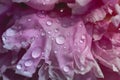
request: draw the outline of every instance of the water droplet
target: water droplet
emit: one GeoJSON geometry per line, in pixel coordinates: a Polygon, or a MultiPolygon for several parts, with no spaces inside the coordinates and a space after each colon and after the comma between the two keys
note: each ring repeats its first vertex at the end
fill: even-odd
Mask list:
{"type": "Polygon", "coordinates": [[[8,36],[14,36],[16,33],[16,31],[12,29],[7,29],[6,34],[8,36]]]}
{"type": "Polygon", "coordinates": [[[56,36],[56,43],[59,44],[64,44],[65,40],[66,39],[62,36],[58,36],[57,38],[56,36]]]}
{"type": "Polygon", "coordinates": [[[54,52],[55,53],[57,53],[56,49],[54,52]]]}
{"type": "Polygon", "coordinates": [[[85,35],[81,35],[83,36],[80,38],[85,39],[86,38],[85,35]]]}
{"type": "Polygon", "coordinates": [[[43,33],[42,31],[41,36],[45,36],[46,35],[44,31],[43,33]]]}
{"type": "Polygon", "coordinates": [[[82,71],[84,71],[85,69],[82,65],[80,69],[82,71]]]}
{"type": "Polygon", "coordinates": [[[82,24],[79,24],[79,27],[82,27],[82,24]]]}
{"type": "Polygon", "coordinates": [[[22,65],[19,64],[15,67],[20,70],[21,68],[22,70],[22,65]]]}
{"type": "Polygon", "coordinates": [[[120,28],[117,29],[120,31],[120,28]]]}
{"type": "Polygon", "coordinates": [[[34,58],[38,58],[41,54],[41,50],[39,49],[35,49],[32,53],[32,57],[34,58]]]}
{"type": "Polygon", "coordinates": [[[49,34],[52,32],[48,31],[48,35],[49,34]]]}
{"type": "Polygon", "coordinates": [[[41,11],[37,13],[37,16],[41,18],[43,18],[47,15],[45,15],[45,11],[41,11]]]}
{"type": "Polygon", "coordinates": [[[58,31],[58,29],[55,29],[56,34],[58,31]]]}
{"type": "Polygon", "coordinates": [[[49,26],[53,25],[52,24],[52,21],[47,21],[46,25],[47,24],[49,26]]]}
{"type": "Polygon", "coordinates": [[[29,21],[33,20],[29,18],[28,21],[29,21]]]}
{"type": "Polygon", "coordinates": [[[21,42],[21,46],[24,48],[28,47],[29,45],[29,43],[27,42],[23,42],[25,41],[21,42]]]}
{"type": "Polygon", "coordinates": [[[67,72],[69,71],[69,67],[65,66],[64,65],[63,69],[66,73],[67,72]]]}
{"type": "Polygon", "coordinates": [[[85,38],[86,39],[85,35],[82,35],[80,41],[80,43],[84,43],[85,38]]]}
{"type": "Polygon", "coordinates": [[[84,43],[84,42],[81,38],[80,43],[84,43]]]}
{"type": "Polygon", "coordinates": [[[33,62],[32,60],[29,60],[24,63],[26,67],[27,66],[32,66],[33,62]]]}
{"type": "Polygon", "coordinates": [[[65,10],[61,9],[60,12],[63,12],[65,10]]]}
{"type": "Polygon", "coordinates": [[[66,49],[65,45],[63,48],[66,49]]]}

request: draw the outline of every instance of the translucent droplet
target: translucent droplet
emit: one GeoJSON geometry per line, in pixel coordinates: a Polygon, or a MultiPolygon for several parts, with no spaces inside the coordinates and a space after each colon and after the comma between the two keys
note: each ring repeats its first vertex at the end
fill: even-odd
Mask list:
{"type": "Polygon", "coordinates": [[[56,49],[54,52],[55,53],[57,53],[56,49]]]}
{"type": "Polygon", "coordinates": [[[81,38],[80,43],[84,43],[84,42],[81,38]]]}
{"type": "Polygon", "coordinates": [[[65,66],[64,65],[63,69],[66,73],[67,72],[69,71],[69,67],[65,66]]]}
{"type": "Polygon", "coordinates": [[[29,21],[33,20],[29,18],[28,21],[29,21]]]}
{"type": "Polygon", "coordinates": [[[52,32],[48,31],[48,35],[49,34],[52,32]]]}
{"type": "Polygon", "coordinates": [[[86,39],[85,35],[82,35],[80,41],[80,43],[84,43],[85,39],[86,39]]]}
{"type": "Polygon", "coordinates": [[[56,34],[58,31],[58,29],[55,29],[56,34]]]}
{"type": "Polygon", "coordinates": [[[22,70],[22,65],[19,64],[15,67],[20,70],[21,68],[22,70]]]}
{"type": "Polygon", "coordinates": [[[63,12],[65,10],[61,9],[60,12],[63,12]]]}
{"type": "Polygon", "coordinates": [[[33,65],[33,61],[31,60],[29,60],[24,63],[26,67],[27,66],[28,68],[28,66],[32,66],[33,65]]]}
{"type": "Polygon", "coordinates": [[[56,43],[59,44],[64,44],[65,42],[65,38],[63,36],[60,36],[56,37],[56,43]]]}
{"type": "Polygon", "coordinates": [[[48,4],[50,0],[44,0],[43,5],[46,5],[47,2],[48,4]]]}
{"type": "Polygon", "coordinates": [[[16,31],[12,29],[8,29],[6,32],[6,35],[9,36],[14,36],[16,33],[16,31]]]}
{"type": "Polygon", "coordinates": [[[83,36],[80,38],[85,39],[86,38],[85,35],[81,35],[83,36]]]}
{"type": "Polygon", "coordinates": [[[44,18],[46,16],[44,11],[41,11],[37,13],[37,16],[41,18],[44,18]]]}
{"type": "Polygon", "coordinates": [[[52,24],[52,21],[47,21],[46,25],[47,24],[49,26],[53,25],[52,24]]]}
{"type": "Polygon", "coordinates": [[[34,58],[38,58],[41,54],[41,50],[39,49],[35,49],[32,53],[32,57],[34,58]]]}
{"type": "Polygon", "coordinates": [[[82,24],[79,24],[79,27],[82,27],[82,24]]]}
{"type": "Polygon", "coordinates": [[[45,36],[46,35],[44,31],[43,33],[42,31],[41,36],[45,36]]]}
{"type": "Polygon", "coordinates": [[[23,42],[25,41],[21,42],[21,46],[24,48],[28,47],[29,45],[29,43],[27,42],[23,42]]]}
{"type": "Polygon", "coordinates": [[[84,71],[85,69],[82,65],[80,69],[82,71],[84,71]]]}
{"type": "Polygon", "coordinates": [[[63,48],[66,49],[65,45],[63,48]]]}

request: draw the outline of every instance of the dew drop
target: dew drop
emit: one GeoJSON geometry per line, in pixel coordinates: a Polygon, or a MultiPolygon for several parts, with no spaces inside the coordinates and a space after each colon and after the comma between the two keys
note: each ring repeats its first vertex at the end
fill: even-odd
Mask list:
{"type": "Polygon", "coordinates": [[[65,38],[63,36],[60,36],[56,37],[56,43],[59,44],[64,44],[65,42],[65,38]]]}
{"type": "Polygon", "coordinates": [[[52,21],[47,21],[46,25],[47,24],[49,26],[53,25],[52,24],[52,21]]]}
{"type": "Polygon", "coordinates": [[[45,15],[45,11],[41,11],[37,13],[37,16],[41,18],[43,18],[47,15],[45,15]]]}
{"type": "Polygon", "coordinates": [[[25,65],[25,66],[29,67],[27,66],[32,66],[33,62],[32,60],[29,60],[24,63],[25,65]]]}
{"type": "Polygon", "coordinates": [[[85,35],[82,35],[82,39],[85,39],[85,35]]]}
{"type": "Polygon", "coordinates": [[[43,33],[42,31],[41,36],[45,36],[46,35],[44,31],[43,33]]]}
{"type": "Polygon", "coordinates": [[[60,12],[63,12],[65,10],[61,9],[60,12]]]}
{"type": "Polygon", "coordinates": [[[35,49],[32,53],[32,57],[34,58],[38,58],[41,54],[41,50],[39,49],[35,49]]]}
{"type": "Polygon", "coordinates": [[[82,71],[84,71],[85,69],[82,65],[80,69],[82,71]]]}
{"type": "Polygon", "coordinates": [[[8,29],[6,32],[6,35],[9,36],[14,36],[16,33],[16,31],[12,29],[8,29]]]}
{"type": "Polygon", "coordinates": [[[64,65],[63,69],[66,73],[67,72],[69,71],[69,67],[65,66],[64,65]]]}
{"type": "Polygon", "coordinates": [[[84,42],[81,38],[80,43],[84,43],[84,42]]]}
{"type": "Polygon", "coordinates": [[[48,30],[48,34],[51,34],[50,30],[49,32],[48,30]]]}
{"type": "Polygon", "coordinates": [[[57,52],[55,49],[54,53],[56,54],[57,52]]]}
{"type": "Polygon", "coordinates": [[[24,48],[28,47],[29,45],[29,43],[27,42],[23,42],[25,41],[21,42],[21,46],[24,48]]]}
{"type": "Polygon", "coordinates": [[[82,24],[79,24],[79,27],[82,27],[82,24]]]}
{"type": "Polygon", "coordinates": [[[58,31],[58,29],[55,29],[56,34],[58,31]]]}
{"type": "Polygon", "coordinates": [[[84,43],[85,38],[86,39],[85,35],[82,35],[80,41],[80,43],[84,43]]]}
{"type": "Polygon", "coordinates": [[[29,18],[28,21],[29,21],[33,20],[29,18]]]}
{"type": "Polygon", "coordinates": [[[21,68],[22,70],[22,65],[19,64],[15,67],[20,70],[21,68]]]}

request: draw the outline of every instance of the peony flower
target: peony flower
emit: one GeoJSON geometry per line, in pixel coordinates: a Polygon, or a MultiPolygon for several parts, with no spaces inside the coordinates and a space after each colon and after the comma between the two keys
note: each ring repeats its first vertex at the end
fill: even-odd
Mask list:
{"type": "Polygon", "coordinates": [[[120,8],[119,4],[119,0],[101,0],[97,1],[91,0],[12,0],[6,1],[0,0],[0,34],[1,38],[0,45],[0,74],[2,80],[60,80],[108,80],[119,79],[120,66],[119,64],[120,58],[119,60],[120,49],[119,42],[120,44],[119,38],[120,34],[119,33],[119,25],[120,21],[119,19],[120,13],[119,8],[120,8]],[[114,77],[107,77],[112,75],[114,77]]]}

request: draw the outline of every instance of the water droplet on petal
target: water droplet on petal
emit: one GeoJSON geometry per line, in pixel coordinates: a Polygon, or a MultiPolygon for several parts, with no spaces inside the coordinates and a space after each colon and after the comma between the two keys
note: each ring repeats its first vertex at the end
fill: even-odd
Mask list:
{"type": "Polygon", "coordinates": [[[57,53],[56,49],[54,52],[55,53],[57,53]]]}
{"type": "Polygon", "coordinates": [[[48,34],[51,34],[50,30],[49,32],[48,30],[48,34]]]}
{"type": "Polygon", "coordinates": [[[85,35],[82,35],[80,41],[80,43],[84,43],[85,39],[86,39],[85,35]]]}
{"type": "Polygon", "coordinates": [[[63,36],[60,36],[56,37],[56,43],[59,44],[64,44],[65,42],[65,38],[63,36]]]}
{"type": "Polygon", "coordinates": [[[41,50],[39,49],[35,49],[32,53],[32,57],[34,58],[38,58],[41,54],[41,50]]]}
{"type": "Polygon", "coordinates": [[[84,43],[84,42],[81,38],[80,43],[84,43]]]}
{"type": "Polygon", "coordinates": [[[47,21],[46,25],[47,24],[49,26],[53,25],[52,24],[52,21],[47,21]]]}
{"type": "Polygon", "coordinates": [[[12,29],[7,29],[6,34],[8,36],[14,36],[16,33],[16,31],[12,29]]]}
{"type": "Polygon", "coordinates": [[[58,31],[58,29],[55,29],[56,34],[58,31]]]}
{"type": "Polygon", "coordinates": [[[64,65],[63,69],[66,73],[67,72],[69,71],[69,67],[65,66],[64,65]]]}
{"type": "Polygon", "coordinates": [[[65,10],[61,9],[60,12],[63,12],[65,10]]]}
{"type": "Polygon", "coordinates": [[[82,71],[84,71],[85,69],[82,65],[80,69],[82,71]]]}
{"type": "Polygon", "coordinates": [[[63,48],[66,49],[65,45],[63,48]]]}
{"type": "Polygon", "coordinates": [[[15,67],[20,70],[21,68],[22,70],[22,65],[19,64],[15,67]]]}
{"type": "Polygon", "coordinates": [[[41,11],[37,13],[37,16],[41,18],[44,18],[46,16],[44,11],[41,11]]]}
{"type": "Polygon", "coordinates": [[[24,63],[26,67],[27,66],[28,68],[28,66],[32,66],[33,65],[33,61],[31,60],[29,60],[24,63]]]}
{"type": "Polygon", "coordinates": [[[85,35],[81,35],[83,36],[80,38],[85,39],[86,38],[85,35]]]}
{"type": "Polygon", "coordinates": [[[28,21],[29,21],[33,20],[29,18],[28,21]]]}
{"type": "Polygon", "coordinates": [[[44,31],[43,33],[42,31],[41,36],[45,36],[46,35],[44,31]]]}

